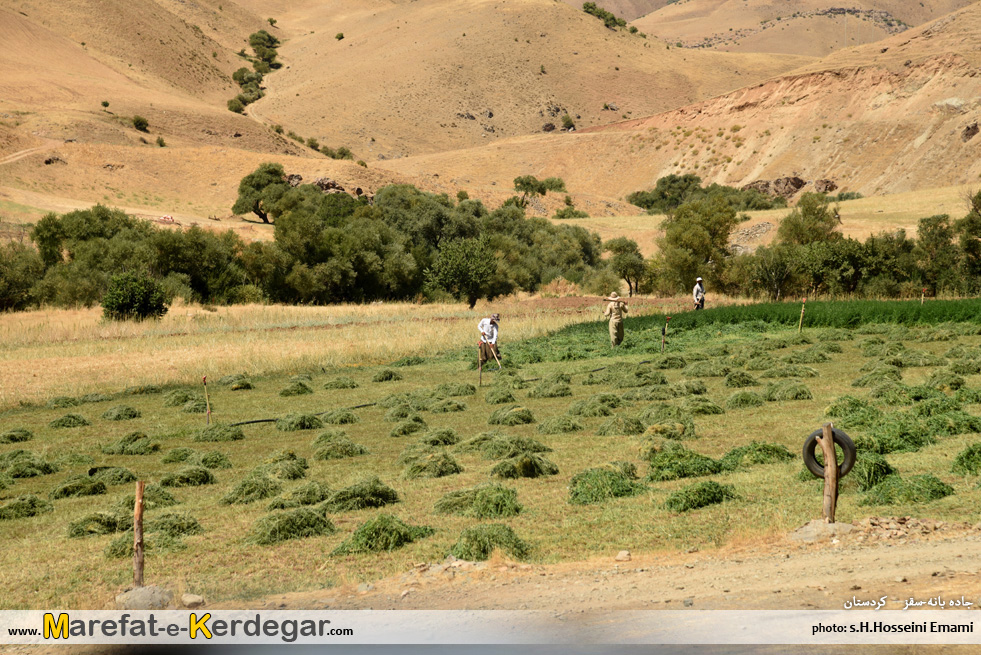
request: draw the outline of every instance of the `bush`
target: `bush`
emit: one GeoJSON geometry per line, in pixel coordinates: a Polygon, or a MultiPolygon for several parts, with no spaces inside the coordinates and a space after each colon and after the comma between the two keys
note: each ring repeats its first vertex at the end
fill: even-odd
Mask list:
{"type": "Polygon", "coordinates": [[[436,531],[432,528],[427,526],[410,526],[394,516],[383,513],[361,524],[355,531],[350,538],[341,543],[331,554],[335,555],[357,553],[390,552],[416,540],[430,536],[436,531]]]}
{"type": "Polygon", "coordinates": [[[102,299],[103,315],[107,320],[137,320],[158,319],[167,313],[166,295],[162,286],[149,275],[125,272],[113,276],[110,280],[105,294],[102,299]]]}
{"type": "Polygon", "coordinates": [[[434,505],[434,511],[439,514],[454,514],[476,518],[503,518],[517,515],[522,509],[517,500],[517,492],[513,489],[494,483],[487,483],[468,489],[447,493],[434,505]]]}
{"type": "Polygon", "coordinates": [[[530,552],[530,546],[519,538],[510,527],[502,524],[484,524],[466,528],[461,534],[458,540],[451,549],[451,554],[457,558],[469,561],[484,561],[488,559],[494,550],[500,550],[515,559],[520,560],[526,559],[530,552]]]}
{"type": "Polygon", "coordinates": [[[149,123],[147,119],[139,115],[135,115],[132,119],[132,123],[135,129],[142,132],[147,132],[148,130],[149,123]]]}
{"type": "Polygon", "coordinates": [[[687,486],[680,490],[671,494],[664,504],[665,509],[674,512],[686,512],[729,500],[738,498],[732,485],[720,484],[714,481],[704,481],[687,486]]]}
{"type": "Polygon", "coordinates": [[[570,492],[569,503],[579,505],[599,503],[612,498],[626,497],[636,495],[646,490],[645,486],[634,481],[622,471],[615,468],[592,468],[577,474],[571,479],[569,487],[570,492]]]}
{"type": "Polygon", "coordinates": [[[301,508],[274,513],[260,518],[253,526],[247,540],[252,543],[259,545],[273,545],[288,540],[333,534],[337,530],[331,521],[314,509],[302,507],[301,508]]]}
{"type": "Polygon", "coordinates": [[[230,111],[241,114],[244,113],[245,106],[237,95],[236,97],[231,99],[227,101],[227,107],[230,111]]]}

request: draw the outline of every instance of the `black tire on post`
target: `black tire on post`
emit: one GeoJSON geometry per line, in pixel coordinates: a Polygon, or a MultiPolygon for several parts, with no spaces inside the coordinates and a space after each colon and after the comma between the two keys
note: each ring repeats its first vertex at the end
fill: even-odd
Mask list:
{"type": "MultiPolygon", "coordinates": [[[[854,466],[856,459],[856,447],[850,437],[840,429],[833,428],[832,434],[834,443],[840,447],[843,453],[843,461],[839,464],[838,476],[839,480],[847,474],[854,466]]],[[[803,459],[806,467],[814,476],[824,479],[824,467],[816,459],[815,452],[819,444],[818,440],[824,434],[821,428],[811,433],[805,442],[803,448],[803,459]]]]}

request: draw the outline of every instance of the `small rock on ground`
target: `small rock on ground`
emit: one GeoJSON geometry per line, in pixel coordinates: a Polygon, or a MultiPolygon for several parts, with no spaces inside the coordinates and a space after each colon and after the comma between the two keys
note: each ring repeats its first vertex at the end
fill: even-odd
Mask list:
{"type": "Polygon", "coordinates": [[[615,561],[631,561],[631,554],[629,550],[622,550],[615,556],[615,561]]]}
{"type": "Polygon", "coordinates": [[[810,543],[819,541],[828,540],[840,535],[846,534],[855,528],[851,523],[827,523],[821,519],[816,519],[797,529],[790,536],[791,539],[810,543]]]}
{"type": "Polygon", "coordinates": [[[170,591],[161,587],[153,585],[128,589],[115,597],[116,609],[125,610],[154,610],[168,607],[174,595],[170,591]]]}
{"type": "Polygon", "coordinates": [[[188,609],[195,609],[201,607],[205,604],[204,598],[201,596],[193,594],[183,594],[181,597],[181,602],[184,607],[188,609]]]}

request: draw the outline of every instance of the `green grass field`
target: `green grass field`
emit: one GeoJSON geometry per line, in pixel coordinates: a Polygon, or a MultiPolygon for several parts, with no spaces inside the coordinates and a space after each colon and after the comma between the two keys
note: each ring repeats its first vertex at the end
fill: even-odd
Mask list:
{"type": "Polygon", "coordinates": [[[471,349],[385,366],[310,371],[309,377],[252,377],[251,388],[232,390],[242,380],[208,380],[213,421],[222,424],[261,419],[284,419],[240,426],[244,439],[201,442],[205,426],[203,388],[103,389],[103,396],[52,399],[45,405],[19,407],[0,414],[0,517],[40,510],[36,516],[0,519],[0,608],[101,607],[132,579],[126,500],[134,485],[125,472],[97,467],[122,467],[150,484],[200,477],[211,484],[164,488],[180,504],[148,508],[147,582],[204,595],[213,603],[377,579],[456,552],[476,552],[456,543],[462,532],[479,524],[504,523],[529,547],[526,557],[535,562],[572,561],[625,549],[641,552],[707,549],[785,534],[821,514],[821,482],[803,472],[800,450],[806,436],[830,418],[858,441],[860,465],[843,482],[837,520],[850,521],[872,515],[904,515],[976,522],[979,514],[978,468],[959,454],[977,443],[981,405],[981,326],[969,318],[977,308],[974,300],[927,303],[831,303],[809,306],[802,337],[795,330],[799,306],[751,306],[677,315],[669,332],[667,357],[660,356],[660,318],[628,319],[626,342],[611,353],[604,323],[579,323],[542,338],[503,344],[505,373],[484,372],[481,388],[471,349]],[[493,482],[517,493],[518,514],[508,492],[486,493],[478,517],[435,511],[444,495],[493,482]],[[398,495],[398,502],[370,509],[350,509],[364,494],[342,491],[375,475],[398,495]],[[868,489],[883,458],[899,475],[868,489]],[[69,413],[83,416],[88,426],[51,427],[69,413]],[[492,472],[547,472],[554,465],[558,473],[536,477],[497,477],[492,472]],[[400,548],[364,553],[365,543],[400,548]],[[375,519],[338,553],[333,553],[370,519],[375,519]],[[259,545],[306,531],[310,536],[259,545]],[[467,442],[492,430],[502,434],[467,442]]]}

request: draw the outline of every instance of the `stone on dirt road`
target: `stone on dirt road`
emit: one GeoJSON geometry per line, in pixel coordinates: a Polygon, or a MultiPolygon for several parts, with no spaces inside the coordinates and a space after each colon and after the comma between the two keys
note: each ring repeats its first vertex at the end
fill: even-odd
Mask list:
{"type": "Polygon", "coordinates": [[[631,554],[629,550],[622,550],[615,556],[615,561],[619,561],[623,562],[627,561],[631,561],[631,554]]]}
{"type": "Polygon", "coordinates": [[[116,596],[115,601],[117,610],[154,610],[167,608],[174,595],[167,589],[153,585],[129,589],[116,596]]]}
{"type": "Polygon", "coordinates": [[[181,597],[181,602],[184,607],[188,609],[195,609],[201,607],[205,604],[204,598],[201,596],[193,594],[183,594],[181,597]]]}
{"type": "Polygon", "coordinates": [[[855,528],[851,523],[827,523],[821,519],[815,519],[793,532],[789,537],[794,540],[810,543],[821,541],[829,540],[835,537],[846,534],[855,528]]]}

